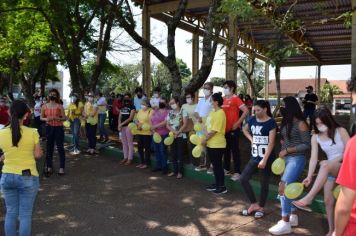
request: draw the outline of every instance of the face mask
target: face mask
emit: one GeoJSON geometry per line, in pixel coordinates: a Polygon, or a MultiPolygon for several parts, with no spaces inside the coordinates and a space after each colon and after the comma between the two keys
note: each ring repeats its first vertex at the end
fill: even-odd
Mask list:
{"type": "Polygon", "coordinates": [[[192,103],[192,98],[187,98],[186,101],[189,105],[190,104],[192,103]]]}
{"type": "Polygon", "coordinates": [[[142,98],[142,94],[137,94],[138,99],[139,98],[142,98]]]}
{"type": "Polygon", "coordinates": [[[280,107],[280,112],[283,117],[285,117],[286,116],[286,112],[285,107],[280,107]]]}
{"type": "Polygon", "coordinates": [[[224,92],[225,96],[227,96],[231,95],[231,92],[229,88],[224,88],[224,92]]]}
{"type": "Polygon", "coordinates": [[[159,106],[160,109],[164,109],[166,106],[166,104],[161,102],[160,101],[159,106]]]}
{"type": "Polygon", "coordinates": [[[203,92],[205,96],[209,96],[211,94],[210,90],[206,89],[204,89],[203,92]]]}
{"type": "Polygon", "coordinates": [[[141,105],[141,107],[144,111],[147,107],[146,105],[141,105]]]}
{"type": "Polygon", "coordinates": [[[171,107],[173,110],[177,109],[177,104],[172,104],[171,107]]]}
{"type": "Polygon", "coordinates": [[[53,95],[49,96],[49,98],[51,101],[55,101],[56,100],[56,96],[51,96],[53,95]]]}
{"type": "Polygon", "coordinates": [[[327,131],[328,129],[329,128],[325,125],[320,125],[318,128],[319,131],[323,133],[327,131]]]}
{"type": "Polygon", "coordinates": [[[158,98],[159,96],[159,94],[158,93],[154,93],[153,96],[154,98],[158,98]]]}
{"type": "Polygon", "coordinates": [[[72,97],[71,99],[72,103],[76,102],[77,101],[77,97],[72,97]]]}
{"type": "Polygon", "coordinates": [[[127,106],[129,105],[129,100],[125,99],[124,100],[124,105],[127,106]]]}
{"type": "Polygon", "coordinates": [[[88,97],[88,101],[91,102],[95,99],[92,97],[88,97]]]}

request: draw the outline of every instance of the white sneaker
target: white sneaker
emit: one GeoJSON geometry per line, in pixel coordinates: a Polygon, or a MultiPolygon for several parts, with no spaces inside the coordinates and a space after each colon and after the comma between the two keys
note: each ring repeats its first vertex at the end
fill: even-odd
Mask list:
{"type": "Polygon", "coordinates": [[[236,173],[234,174],[233,175],[230,179],[234,181],[238,181],[240,178],[240,174],[236,173]]]}
{"type": "Polygon", "coordinates": [[[231,176],[231,172],[225,169],[224,170],[224,175],[227,176],[231,176]]]}
{"type": "Polygon", "coordinates": [[[282,220],[279,220],[277,224],[270,228],[269,227],[269,232],[274,235],[277,235],[290,234],[292,231],[290,222],[286,222],[282,220]]]}
{"type": "Polygon", "coordinates": [[[207,174],[212,175],[214,174],[213,170],[214,169],[210,168],[207,170],[207,174]]]}
{"type": "Polygon", "coordinates": [[[80,154],[80,151],[77,149],[73,149],[75,150],[70,153],[72,155],[76,155],[80,154]]]}
{"type": "Polygon", "coordinates": [[[289,220],[291,227],[297,227],[299,224],[298,217],[299,216],[295,214],[291,214],[289,218],[289,220]]]}
{"type": "Polygon", "coordinates": [[[206,169],[207,168],[203,166],[199,166],[195,168],[195,171],[201,172],[199,171],[205,171],[206,169]]]}

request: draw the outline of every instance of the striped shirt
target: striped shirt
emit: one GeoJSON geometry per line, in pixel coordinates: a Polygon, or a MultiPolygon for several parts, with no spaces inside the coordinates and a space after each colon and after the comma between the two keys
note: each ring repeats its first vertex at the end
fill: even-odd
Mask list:
{"type": "MultiPolygon", "coordinates": [[[[60,105],[58,105],[54,107],[49,107],[46,105],[48,104],[44,105],[44,116],[45,118],[56,117],[61,117],[62,114],[61,111],[60,105]]],[[[55,120],[51,120],[53,121],[47,121],[47,125],[52,126],[63,126],[63,121],[55,120]]]]}
{"type": "Polygon", "coordinates": [[[285,125],[281,130],[281,134],[283,142],[281,146],[281,150],[285,150],[286,148],[290,148],[295,147],[297,151],[297,152],[291,154],[287,154],[287,156],[292,156],[305,155],[305,153],[310,147],[311,141],[309,131],[300,131],[299,126],[300,122],[304,122],[302,121],[296,121],[298,122],[293,122],[293,124],[289,139],[287,132],[287,128],[285,125]]]}

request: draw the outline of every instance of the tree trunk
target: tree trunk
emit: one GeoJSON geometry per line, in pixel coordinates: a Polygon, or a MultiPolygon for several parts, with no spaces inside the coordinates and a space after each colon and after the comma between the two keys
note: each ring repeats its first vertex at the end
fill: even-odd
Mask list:
{"type": "Polygon", "coordinates": [[[251,96],[254,100],[256,98],[256,94],[257,94],[256,88],[254,82],[252,78],[253,76],[253,74],[249,74],[245,76],[247,76],[247,79],[251,89],[251,96]]]}
{"type": "Polygon", "coordinates": [[[23,92],[27,103],[32,107],[33,107],[35,102],[34,103],[33,92],[34,94],[33,88],[33,84],[35,83],[33,78],[32,77],[28,77],[22,76],[22,78],[20,78],[20,82],[21,86],[23,92]]]}
{"type": "Polygon", "coordinates": [[[172,85],[171,87],[172,91],[172,96],[176,96],[180,97],[182,94],[182,82],[180,72],[178,67],[176,63],[174,64],[176,65],[171,67],[173,68],[169,68],[170,73],[171,77],[172,85]]]}
{"type": "Polygon", "coordinates": [[[280,78],[280,66],[276,66],[275,69],[276,88],[277,92],[277,104],[275,110],[273,112],[273,116],[275,117],[277,113],[278,109],[279,110],[281,102],[280,103],[281,95],[280,78]]]}

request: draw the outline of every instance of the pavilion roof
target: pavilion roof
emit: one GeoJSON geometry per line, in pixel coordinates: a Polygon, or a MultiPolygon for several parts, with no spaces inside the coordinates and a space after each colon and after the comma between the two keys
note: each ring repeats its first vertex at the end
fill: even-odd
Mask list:
{"type": "MultiPolygon", "coordinates": [[[[312,51],[302,50],[300,55],[290,57],[283,66],[325,65],[330,65],[351,64],[351,28],[345,28],[343,19],[335,19],[342,14],[352,10],[351,4],[351,0],[299,0],[294,8],[293,13],[294,17],[304,22],[305,34],[287,34],[283,36],[283,40],[296,43],[307,42],[312,51]]],[[[252,49],[257,49],[259,59],[266,60],[265,54],[270,43],[277,38],[278,32],[271,23],[271,19],[265,16],[254,18],[247,22],[237,18],[238,37],[239,37],[237,49],[245,53],[249,53],[252,49]]],[[[178,27],[190,32],[196,32],[202,36],[203,32],[210,0],[189,0],[184,18],[178,27]]],[[[172,13],[177,7],[179,0],[145,0],[149,4],[149,10],[152,17],[162,21],[166,21],[172,17],[172,13]]],[[[228,26],[227,22],[219,40],[222,44],[227,42],[227,30],[228,26]]],[[[286,6],[281,8],[285,12],[294,1],[290,0],[286,6]]],[[[143,0],[131,0],[138,3],[143,3],[143,0]]]]}

